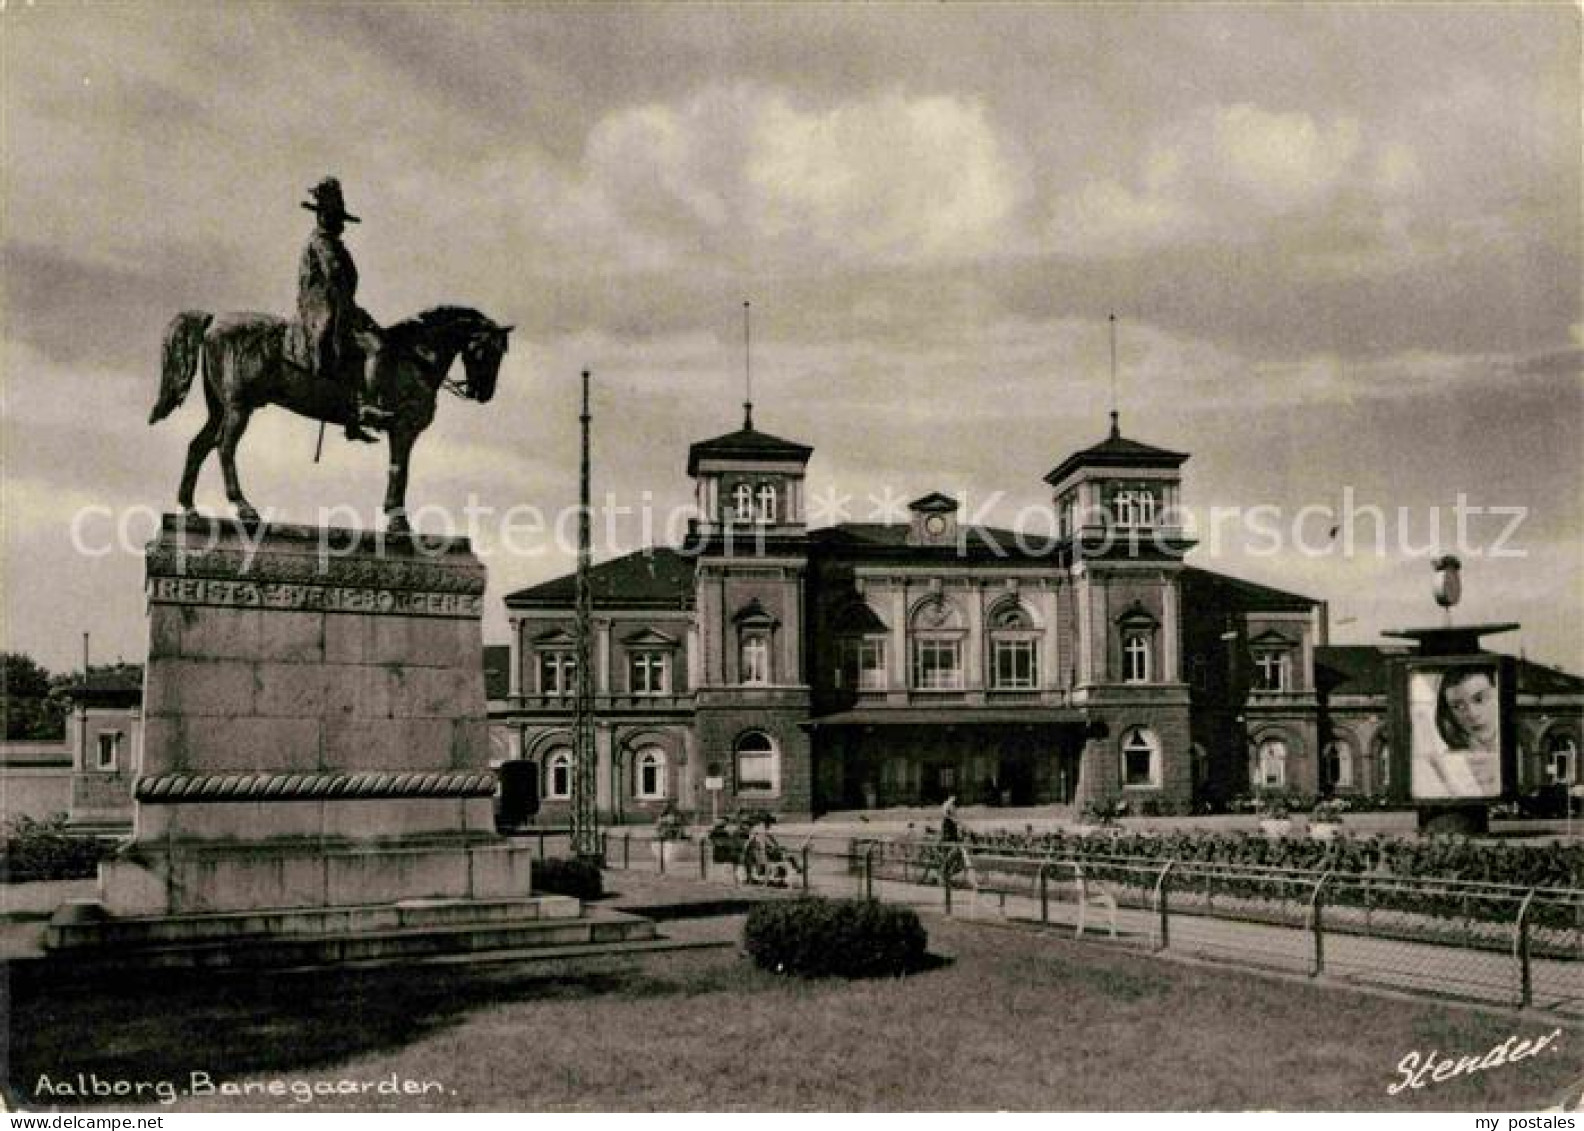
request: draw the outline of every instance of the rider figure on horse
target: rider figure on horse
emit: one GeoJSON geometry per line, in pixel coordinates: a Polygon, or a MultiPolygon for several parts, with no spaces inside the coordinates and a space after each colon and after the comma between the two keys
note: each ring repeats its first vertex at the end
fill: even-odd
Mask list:
{"type": "Polygon", "coordinates": [[[347,222],[361,222],[346,210],[339,180],[327,176],[309,191],[313,199],[301,205],[317,214],[317,226],[302,254],[299,271],[298,309],[307,345],[308,360],[316,375],[340,384],[352,380],[353,409],[344,432],[349,440],[376,442],[361,426],[383,424],[391,415],[377,406],[379,360],[377,323],[355,303],[358,271],[341,237],[347,222]],[[360,362],[358,373],[351,368],[360,362]]]}

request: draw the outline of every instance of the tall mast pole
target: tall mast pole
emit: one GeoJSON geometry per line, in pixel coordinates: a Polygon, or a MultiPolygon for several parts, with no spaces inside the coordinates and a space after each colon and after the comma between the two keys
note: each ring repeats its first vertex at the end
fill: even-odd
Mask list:
{"type": "Polygon", "coordinates": [[[1111,398],[1110,418],[1111,424],[1111,435],[1114,439],[1120,435],[1117,388],[1117,319],[1112,311],[1108,317],[1110,342],[1111,398]]]}
{"type": "Polygon", "coordinates": [[[591,567],[591,524],[589,371],[582,372],[580,483],[575,609],[574,774],[573,779],[572,848],[575,857],[597,860],[601,854],[598,822],[594,701],[595,694],[592,637],[592,599],[589,574],[591,567]]]}
{"type": "Polygon", "coordinates": [[[751,313],[749,300],[744,300],[743,307],[745,377],[744,430],[753,430],[753,402],[751,368],[751,313]]]}

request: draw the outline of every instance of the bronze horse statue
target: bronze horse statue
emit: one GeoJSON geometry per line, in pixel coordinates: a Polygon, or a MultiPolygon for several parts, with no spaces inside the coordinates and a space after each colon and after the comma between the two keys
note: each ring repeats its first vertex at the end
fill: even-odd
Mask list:
{"type": "MultiPolygon", "coordinates": [[[[190,512],[199,471],[211,451],[219,450],[228,498],[242,522],[257,522],[258,513],[242,493],[235,464],[235,452],[253,411],[272,403],[318,421],[344,425],[355,410],[351,384],[319,377],[292,361],[287,337],[296,327],[285,319],[263,314],[186,311],[173,318],[163,340],[161,388],[149,422],[158,423],[184,402],[201,358],[209,418],[189,445],[177,502],[190,512]]],[[[408,531],[405,503],[410,454],[416,439],[432,421],[441,388],[484,404],[493,397],[511,326],[501,326],[471,307],[439,306],[375,333],[359,334],[361,348],[380,351],[380,404],[390,415],[385,425],[391,452],[384,507],[391,533],[408,531]],[[446,377],[456,358],[461,357],[466,380],[454,382],[446,377]]]]}

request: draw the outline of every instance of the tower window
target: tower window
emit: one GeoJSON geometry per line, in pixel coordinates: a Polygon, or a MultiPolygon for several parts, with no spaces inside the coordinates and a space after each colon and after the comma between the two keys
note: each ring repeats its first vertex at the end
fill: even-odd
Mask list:
{"type": "Polygon", "coordinates": [[[746,684],[765,685],[770,683],[770,650],[768,632],[760,629],[743,630],[740,645],[740,682],[746,684]]]}
{"type": "Polygon", "coordinates": [[[1125,635],[1123,643],[1123,678],[1125,683],[1149,683],[1152,678],[1152,643],[1150,634],[1140,631],[1132,631],[1125,635]]]}
{"type": "Polygon", "coordinates": [[[738,484],[733,493],[733,499],[734,519],[739,522],[751,522],[754,518],[755,510],[753,489],[751,484],[744,482],[738,484]]]}
{"type": "Polygon", "coordinates": [[[1130,787],[1154,787],[1159,785],[1159,744],[1154,734],[1148,728],[1136,727],[1128,730],[1123,736],[1121,745],[1123,785],[1130,787]]]}
{"type": "Polygon", "coordinates": [[[775,486],[765,482],[759,486],[757,493],[757,505],[756,522],[763,524],[770,524],[775,522],[777,517],[777,501],[778,493],[775,486]]]}

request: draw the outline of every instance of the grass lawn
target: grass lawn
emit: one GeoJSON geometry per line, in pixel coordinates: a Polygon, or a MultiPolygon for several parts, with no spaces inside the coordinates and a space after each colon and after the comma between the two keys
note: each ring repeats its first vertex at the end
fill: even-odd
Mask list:
{"type": "MultiPolygon", "coordinates": [[[[396,970],[131,982],[114,991],[40,985],[21,975],[10,986],[8,1083],[11,1101],[47,1106],[34,1092],[39,1076],[186,1082],[195,1070],[219,1081],[440,1081],[446,1091],[419,1097],[317,1096],[308,1109],[409,1110],[957,1110],[1522,1110],[1546,1106],[1584,1071],[1584,1027],[1568,1028],[1533,1059],[1391,1096],[1405,1054],[1480,1055],[1509,1038],[1548,1035],[1556,1025],[1210,968],[1191,967],[1028,932],[930,919],[931,952],[949,961],[906,979],[866,982],[803,982],[762,973],[732,950],[698,951],[553,967],[396,970]]],[[[182,1097],[175,1110],[304,1109],[293,1097],[182,1097]]]]}

